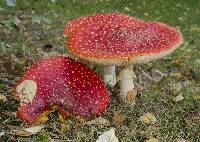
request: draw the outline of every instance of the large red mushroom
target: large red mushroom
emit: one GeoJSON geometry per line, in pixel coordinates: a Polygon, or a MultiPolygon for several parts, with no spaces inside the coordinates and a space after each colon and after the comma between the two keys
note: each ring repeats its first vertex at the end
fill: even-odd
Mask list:
{"type": "MultiPolygon", "coordinates": [[[[112,14],[98,14],[90,16],[81,17],[73,20],[71,21],[67,24],[66,25],[64,29],[64,33],[69,37],[70,37],[69,44],[69,51],[70,51],[81,57],[81,54],[76,54],[74,50],[71,45],[73,42],[71,39],[72,36],[76,36],[78,39],[77,35],[81,34],[81,32],[85,32],[88,34],[92,34],[90,35],[82,36],[81,35],[79,41],[75,42],[74,43],[75,44],[81,40],[83,40],[83,41],[87,38],[92,38],[91,42],[90,43],[84,42],[81,45],[83,44],[92,50],[87,52],[91,53],[95,56],[96,52],[98,52],[97,50],[93,53],[91,52],[96,49],[92,47],[97,46],[95,47],[105,46],[102,44],[108,44],[107,46],[112,46],[112,43],[109,45],[109,43],[106,43],[105,37],[103,37],[100,35],[111,33],[109,34],[114,34],[116,28],[123,28],[123,26],[131,27],[131,26],[144,23],[142,20],[134,18],[124,14],[114,13],[110,13],[112,14]],[[89,45],[93,43],[93,46],[89,45]]],[[[116,82],[115,72],[115,68],[114,64],[109,64],[105,63],[104,66],[104,82],[112,86],[114,86],[116,82]]],[[[99,52],[99,53],[106,52],[106,50],[102,51],[99,52]]],[[[101,56],[98,57],[98,54],[97,57],[101,59],[101,56]]],[[[82,51],[84,50],[83,48],[82,51]]]]}
{"type": "Polygon", "coordinates": [[[98,115],[104,112],[109,102],[109,93],[106,87],[103,82],[97,74],[85,65],[67,57],[60,56],[56,56],[39,62],[35,64],[30,68],[27,71],[23,77],[19,81],[14,89],[14,93],[20,101],[20,105],[18,109],[17,116],[21,119],[30,123],[40,123],[40,121],[44,121],[48,118],[45,116],[56,109],[63,117],[63,118],[67,118],[70,114],[74,114],[83,117],[87,119],[95,115],[98,115]]]}
{"type": "Polygon", "coordinates": [[[107,73],[114,77],[114,69],[113,69],[115,65],[122,66],[122,69],[120,74],[121,78],[120,89],[120,94],[121,98],[125,101],[129,100],[131,104],[134,104],[134,100],[129,99],[134,98],[135,92],[133,80],[134,75],[133,68],[133,64],[138,64],[145,63],[162,58],[174,51],[183,41],[181,33],[174,28],[165,24],[158,22],[146,22],[142,20],[137,19],[124,14],[110,13],[112,14],[98,14],[90,16],[83,17],[70,21],[65,27],[65,34],[69,37],[67,42],[68,50],[72,53],[81,58],[95,63],[100,64],[107,66],[111,66],[105,68],[105,75],[104,80],[110,80],[106,78],[107,73]]]}

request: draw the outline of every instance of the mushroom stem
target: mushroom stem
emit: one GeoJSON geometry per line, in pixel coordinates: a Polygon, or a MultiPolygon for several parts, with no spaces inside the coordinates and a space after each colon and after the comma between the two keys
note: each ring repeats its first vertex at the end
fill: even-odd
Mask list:
{"type": "Polygon", "coordinates": [[[134,105],[135,103],[135,98],[137,94],[137,89],[135,87],[133,80],[135,77],[135,75],[133,71],[133,65],[128,65],[130,66],[126,66],[122,67],[122,69],[120,73],[120,96],[122,100],[129,104],[134,105]]]}
{"type": "Polygon", "coordinates": [[[110,86],[114,86],[116,83],[115,67],[116,66],[105,66],[104,69],[104,82],[110,85],[110,86]]]}

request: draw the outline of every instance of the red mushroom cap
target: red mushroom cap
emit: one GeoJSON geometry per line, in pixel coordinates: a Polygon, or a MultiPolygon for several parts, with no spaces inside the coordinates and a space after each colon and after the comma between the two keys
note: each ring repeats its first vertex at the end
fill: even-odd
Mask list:
{"type": "Polygon", "coordinates": [[[125,14],[115,13],[112,13],[108,14],[98,14],[90,16],[86,16],[77,18],[71,21],[67,24],[65,25],[64,32],[67,36],[71,36],[78,33],[79,32],[85,30],[89,32],[92,27],[94,28],[97,26],[104,26],[108,28],[115,28],[115,26],[117,26],[124,25],[129,26],[133,24],[137,24],[144,23],[144,21],[137,19],[133,17],[131,17],[125,14]]]}
{"type": "Polygon", "coordinates": [[[159,59],[169,54],[177,48],[182,42],[182,37],[181,33],[177,31],[174,28],[162,23],[158,22],[145,22],[129,16],[122,14],[99,14],[95,15],[76,19],[71,22],[65,26],[65,32],[69,37],[67,44],[70,51],[74,54],[84,59],[92,61],[98,63],[106,65],[122,65],[134,63],[145,63],[149,61],[159,59]],[[110,16],[111,18],[107,18],[110,16]]]}
{"type": "Polygon", "coordinates": [[[82,117],[89,118],[94,115],[102,113],[108,105],[109,101],[109,93],[106,87],[103,82],[97,74],[85,65],[67,57],[58,56],[56,57],[50,58],[33,65],[19,81],[14,89],[15,95],[19,98],[20,102],[20,106],[17,114],[19,118],[28,122],[32,123],[36,122],[39,117],[45,112],[48,111],[50,112],[52,107],[57,106],[56,109],[63,115],[67,115],[71,113],[82,116],[82,117]]]}

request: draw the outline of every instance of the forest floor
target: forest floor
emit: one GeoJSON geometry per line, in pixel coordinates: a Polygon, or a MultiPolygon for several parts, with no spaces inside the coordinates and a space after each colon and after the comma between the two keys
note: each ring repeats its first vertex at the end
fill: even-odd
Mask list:
{"type": "MultiPolygon", "coordinates": [[[[116,135],[121,142],[142,142],[154,138],[162,142],[200,142],[200,7],[200,0],[172,0],[168,1],[164,0],[156,0],[152,1],[142,0],[92,0],[46,0],[36,1],[18,0],[16,4],[9,0],[0,2],[0,141],[29,141],[46,142],[50,141],[83,142],[93,142],[105,131],[111,128],[115,128],[116,135]],[[73,120],[69,120],[62,124],[58,121],[56,112],[51,114],[48,122],[44,124],[44,128],[36,134],[24,132],[22,129],[32,127],[16,118],[16,113],[19,103],[14,96],[12,92],[14,85],[31,65],[44,58],[60,54],[68,54],[66,50],[65,37],[63,33],[63,27],[69,21],[77,17],[99,13],[110,13],[115,12],[124,13],[148,21],[160,21],[175,27],[183,33],[184,43],[174,52],[169,56],[161,60],[152,62],[144,65],[135,65],[134,70],[137,77],[136,81],[139,93],[137,97],[137,102],[134,107],[130,107],[120,102],[117,96],[120,88],[116,85],[111,91],[111,103],[106,113],[93,124],[89,123],[83,124],[73,120]],[[147,123],[139,118],[148,112],[152,114],[147,123]]],[[[102,67],[98,66],[94,69],[101,75],[102,73],[102,67]]]]}

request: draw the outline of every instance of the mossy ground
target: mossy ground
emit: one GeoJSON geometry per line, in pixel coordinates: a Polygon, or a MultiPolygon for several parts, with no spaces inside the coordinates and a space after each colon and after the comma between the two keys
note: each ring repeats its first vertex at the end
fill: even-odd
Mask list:
{"type": "MultiPolygon", "coordinates": [[[[193,97],[200,95],[200,0],[155,0],[153,1],[143,0],[58,0],[55,4],[50,0],[18,0],[15,7],[8,7],[4,0],[0,2],[0,94],[7,96],[7,101],[0,103],[0,132],[5,132],[6,134],[0,137],[0,141],[47,141],[61,139],[64,141],[85,142],[95,141],[100,134],[111,127],[116,127],[116,135],[120,141],[127,142],[142,142],[151,137],[155,137],[164,142],[176,142],[182,138],[189,141],[200,142],[200,100],[193,97]],[[61,134],[60,127],[61,127],[53,113],[50,121],[46,125],[46,129],[37,135],[27,137],[15,136],[11,129],[15,126],[27,126],[9,113],[17,110],[18,103],[12,94],[13,83],[21,77],[27,67],[41,59],[46,55],[67,54],[65,47],[65,38],[63,35],[63,28],[65,23],[74,18],[97,13],[108,13],[111,12],[118,12],[128,14],[145,20],[158,21],[166,23],[180,30],[183,34],[184,42],[174,53],[162,60],[153,62],[146,65],[138,65],[134,66],[135,72],[138,77],[136,81],[144,87],[139,90],[139,94],[137,100],[137,104],[133,107],[129,107],[119,102],[117,95],[118,91],[117,87],[112,92],[111,103],[104,117],[111,122],[106,126],[96,124],[90,125],[82,125],[70,120],[73,125],[69,130],[61,134]],[[142,71],[151,74],[154,70],[158,70],[167,76],[156,82],[146,79],[139,80],[142,75],[142,71]],[[147,125],[137,119],[146,112],[153,112],[157,119],[156,123],[147,125]],[[115,112],[119,112],[125,116],[124,122],[114,123],[112,118],[115,112]],[[178,95],[182,95],[184,99],[175,103],[172,99],[178,95]],[[51,51],[46,52],[47,49],[51,51]]],[[[95,67],[96,71],[102,75],[101,67],[95,67]]]]}

